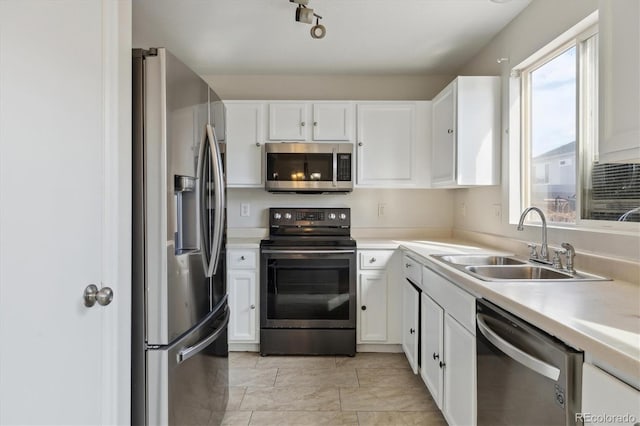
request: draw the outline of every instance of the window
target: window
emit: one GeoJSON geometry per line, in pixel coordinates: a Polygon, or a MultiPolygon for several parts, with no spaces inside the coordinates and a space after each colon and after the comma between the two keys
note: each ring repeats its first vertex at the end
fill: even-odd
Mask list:
{"type": "MultiPolygon", "coordinates": [[[[513,69],[511,88],[515,91],[510,128],[515,131],[512,140],[511,160],[516,162],[519,151],[520,161],[519,175],[510,171],[511,182],[519,180],[520,185],[510,188],[510,196],[519,202],[510,203],[512,223],[527,206],[536,206],[543,211],[549,223],[572,226],[595,227],[615,227],[622,230],[631,229],[620,222],[640,222],[640,164],[603,164],[598,161],[598,45],[597,13],[596,12],[513,69]]],[[[535,220],[538,216],[532,215],[527,220],[535,220]]]]}

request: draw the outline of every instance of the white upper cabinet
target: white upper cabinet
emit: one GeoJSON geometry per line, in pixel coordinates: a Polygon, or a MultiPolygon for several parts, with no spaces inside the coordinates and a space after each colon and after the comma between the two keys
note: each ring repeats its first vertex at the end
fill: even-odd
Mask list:
{"type": "Polygon", "coordinates": [[[263,187],[262,159],[264,103],[255,102],[231,101],[225,102],[226,108],[226,178],[228,187],[263,187]]]}
{"type": "Polygon", "coordinates": [[[353,104],[348,102],[329,102],[325,103],[313,103],[313,121],[312,126],[313,130],[312,135],[314,141],[349,141],[353,139],[353,104]]]}
{"type": "Polygon", "coordinates": [[[275,103],[269,103],[269,139],[279,141],[309,141],[308,132],[309,123],[307,122],[309,104],[305,102],[279,102],[275,103]]]}
{"type": "Polygon", "coordinates": [[[600,163],[615,162],[640,162],[640,9],[640,3],[636,0],[600,0],[599,5],[599,134],[599,159],[600,163]]]}
{"type": "Polygon", "coordinates": [[[431,102],[422,101],[418,102],[365,102],[357,104],[357,186],[366,187],[428,187],[427,167],[429,155],[429,137],[431,121],[431,102]]]}
{"type": "Polygon", "coordinates": [[[349,141],[353,140],[353,114],[354,106],[352,102],[312,102],[274,101],[268,103],[268,136],[271,141],[349,141]]]}
{"type": "Polygon", "coordinates": [[[500,176],[500,77],[486,76],[463,76],[455,79],[433,99],[433,125],[431,167],[431,183],[433,187],[460,187],[482,185],[498,185],[500,176]]]}

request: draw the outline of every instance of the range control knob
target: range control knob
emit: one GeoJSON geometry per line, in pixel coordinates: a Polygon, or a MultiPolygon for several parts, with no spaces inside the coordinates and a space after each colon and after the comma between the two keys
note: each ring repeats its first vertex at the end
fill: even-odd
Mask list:
{"type": "Polygon", "coordinates": [[[331,220],[335,220],[336,218],[336,214],[334,213],[330,213],[329,212],[328,217],[331,220]]]}
{"type": "Polygon", "coordinates": [[[292,217],[291,213],[285,213],[284,216],[285,219],[290,220],[292,217]]]}
{"type": "Polygon", "coordinates": [[[282,215],[279,213],[277,212],[273,214],[273,218],[276,220],[278,220],[282,218],[282,215]]]}
{"type": "Polygon", "coordinates": [[[347,216],[345,213],[341,213],[339,217],[340,217],[341,220],[346,220],[347,216]]]}

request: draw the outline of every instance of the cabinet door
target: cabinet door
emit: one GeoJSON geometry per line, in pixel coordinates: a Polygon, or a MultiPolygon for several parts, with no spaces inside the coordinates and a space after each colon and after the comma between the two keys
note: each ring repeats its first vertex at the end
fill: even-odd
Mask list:
{"type": "Polygon", "coordinates": [[[307,103],[281,102],[283,103],[269,103],[269,140],[304,141],[308,140],[307,121],[307,103]]]}
{"type": "Polygon", "coordinates": [[[374,342],[378,343],[387,341],[387,274],[381,270],[377,272],[366,272],[360,274],[358,294],[359,296],[359,320],[358,325],[359,331],[358,335],[361,342],[374,342]]]}
{"type": "Polygon", "coordinates": [[[257,312],[258,307],[257,300],[257,279],[255,270],[229,270],[228,277],[228,281],[229,303],[231,315],[228,328],[229,332],[228,338],[230,342],[238,341],[243,343],[252,342],[257,342],[258,317],[257,312]]]}
{"type": "Polygon", "coordinates": [[[640,419],[640,392],[600,369],[592,364],[584,363],[582,381],[582,409],[584,425],[593,425],[598,424],[615,425],[630,424],[640,419]],[[598,421],[597,416],[606,413],[612,419],[608,422],[598,421]],[[634,420],[625,420],[625,415],[627,419],[634,418],[634,420]],[[616,421],[617,417],[621,421],[616,421]]]}
{"type": "Polygon", "coordinates": [[[420,292],[411,284],[406,279],[403,288],[403,323],[402,346],[411,367],[414,373],[418,374],[418,337],[420,292]]]}
{"type": "Polygon", "coordinates": [[[443,309],[426,294],[422,292],[421,297],[421,324],[420,328],[421,338],[421,363],[420,370],[421,376],[437,405],[442,410],[443,380],[443,370],[439,363],[443,362],[443,343],[444,313],[443,309]]]}
{"type": "Polygon", "coordinates": [[[432,159],[431,168],[432,172],[431,181],[434,186],[455,183],[456,177],[456,123],[455,110],[456,82],[454,81],[445,88],[433,101],[433,114],[432,159]]]}
{"type": "Polygon", "coordinates": [[[347,141],[351,140],[352,130],[352,105],[348,103],[318,103],[313,105],[313,140],[318,141],[347,141]]]}
{"type": "Polygon", "coordinates": [[[454,319],[451,315],[445,314],[444,323],[444,374],[443,413],[449,425],[476,425],[476,356],[475,337],[454,319]]]}
{"type": "Polygon", "coordinates": [[[413,158],[415,149],[415,104],[380,103],[372,104],[358,104],[357,111],[357,139],[358,143],[357,158],[357,184],[382,187],[392,187],[411,186],[415,185],[414,164],[413,158]]]}
{"type": "Polygon", "coordinates": [[[620,0],[614,1],[600,0],[599,5],[599,134],[599,158],[601,163],[612,162],[640,162],[640,96],[640,81],[638,77],[640,73],[640,3],[636,0],[620,0]]]}
{"type": "Polygon", "coordinates": [[[262,154],[263,130],[263,111],[264,105],[260,103],[231,103],[226,103],[226,131],[227,135],[226,172],[227,186],[234,187],[258,187],[263,185],[262,154]]]}

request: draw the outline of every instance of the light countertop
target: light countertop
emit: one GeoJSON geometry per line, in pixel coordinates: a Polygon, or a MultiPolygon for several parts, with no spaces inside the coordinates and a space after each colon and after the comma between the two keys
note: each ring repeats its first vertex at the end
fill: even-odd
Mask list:
{"type": "Polygon", "coordinates": [[[452,241],[400,241],[400,248],[408,252],[436,272],[452,281],[475,296],[487,299],[562,340],[571,346],[586,352],[604,368],[621,374],[636,386],[640,386],[640,286],[620,280],[570,282],[556,281],[530,282],[484,281],[473,277],[432,257],[431,254],[478,253],[507,253],[452,241]]]}
{"type": "MultiPolygon", "coordinates": [[[[432,257],[433,254],[459,254],[472,253],[513,254],[508,252],[485,248],[477,244],[453,239],[403,240],[367,238],[358,238],[356,242],[359,250],[373,249],[394,250],[399,248],[406,251],[413,257],[475,296],[487,299],[576,348],[585,351],[605,369],[622,376],[636,386],[640,386],[640,286],[622,280],[570,282],[555,281],[533,282],[482,281],[432,257]]],[[[246,238],[228,238],[227,248],[259,248],[261,237],[246,238]]]]}

